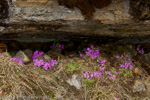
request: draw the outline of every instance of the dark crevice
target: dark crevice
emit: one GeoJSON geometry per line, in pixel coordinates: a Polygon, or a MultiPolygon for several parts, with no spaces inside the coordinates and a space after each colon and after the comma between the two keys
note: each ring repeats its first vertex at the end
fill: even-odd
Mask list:
{"type": "Polygon", "coordinates": [[[7,1],[5,0],[0,0],[0,20],[7,19],[9,16],[9,6],[7,1]]]}
{"type": "Polygon", "coordinates": [[[105,7],[111,3],[111,0],[58,0],[59,4],[67,7],[71,9],[74,9],[76,7],[80,9],[82,14],[85,18],[86,19],[92,19],[93,15],[94,11],[95,13],[95,8],[101,8],[105,7]]]}

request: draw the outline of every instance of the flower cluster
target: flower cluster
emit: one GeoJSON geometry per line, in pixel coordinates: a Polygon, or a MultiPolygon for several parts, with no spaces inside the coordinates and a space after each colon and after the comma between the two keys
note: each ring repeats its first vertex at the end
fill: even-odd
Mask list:
{"type": "Polygon", "coordinates": [[[15,57],[9,59],[12,61],[14,61],[22,65],[23,66],[24,65],[21,59],[19,59],[15,57]]]}
{"type": "Polygon", "coordinates": [[[106,74],[109,75],[109,79],[111,80],[116,79],[117,71],[115,71],[115,74],[111,74],[111,72],[109,71],[105,71],[106,74]]]}
{"type": "Polygon", "coordinates": [[[104,71],[105,68],[104,67],[100,67],[98,68],[102,71],[104,71]]]}
{"type": "Polygon", "coordinates": [[[95,77],[101,78],[99,77],[104,77],[102,73],[97,71],[96,71],[91,74],[91,75],[87,72],[84,73],[84,78],[92,79],[90,78],[95,77]]]}
{"type": "Polygon", "coordinates": [[[39,52],[40,51],[36,50],[33,55],[32,58],[32,59],[36,59],[42,56],[43,56],[44,52],[43,51],[39,52]]]}
{"type": "Polygon", "coordinates": [[[44,68],[46,70],[47,70],[52,67],[58,64],[58,62],[57,61],[52,59],[48,62],[44,62],[44,60],[42,59],[38,60],[37,58],[41,57],[42,55],[43,57],[44,52],[40,52],[36,50],[33,55],[32,57],[33,61],[33,63],[34,65],[40,67],[41,65],[43,69],[44,68]]]}
{"type": "Polygon", "coordinates": [[[42,59],[38,60],[38,59],[34,60],[33,61],[34,65],[40,67],[41,65],[43,69],[44,68],[46,70],[47,70],[54,66],[58,64],[58,62],[57,61],[52,59],[48,62],[44,62],[44,60],[42,59]]]}
{"type": "MultiPolygon", "coordinates": [[[[65,49],[64,48],[64,44],[59,44],[58,46],[60,49],[61,50],[65,49]]],[[[57,47],[53,45],[49,47],[51,48],[49,49],[55,48],[53,47],[57,47]]]]}
{"type": "Polygon", "coordinates": [[[34,65],[39,67],[43,65],[45,64],[43,63],[45,63],[43,59],[37,60],[39,59],[34,59],[33,61],[34,65]]]}
{"type": "Polygon", "coordinates": [[[103,67],[106,61],[107,60],[100,60],[102,61],[98,60],[96,61],[101,64],[99,65],[100,67],[98,68],[102,71],[104,71],[104,67],[103,67]]]}
{"type": "Polygon", "coordinates": [[[102,61],[97,60],[97,62],[98,62],[102,65],[100,66],[104,66],[104,62],[105,64],[106,60],[100,60],[102,61]]]}
{"type": "Polygon", "coordinates": [[[137,50],[140,54],[144,54],[144,50],[143,47],[140,51],[140,46],[138,44],[137,50]]]}
{"type": "Polygon", "coordinates": [[[120,68],[125,68],[126,70],[129,66],[129,70],[131,70],[133,67],[130,62],[125,62],[125,63],[120,65],[120,68]]]}
{"type": "MultiPolygon", "coordinates": [[[[87,48],[85,49],[86,53],[85,55],[91,56],[91,58],[92,60],[100,56],[99,51],[99,50],[98,46],[96,51],[94,51],[94,46],[92,45],[91,44],[91,48],[87,48]]],[[[81,57],[81,54],[80,55],[81,57]]]]}
{"type": "Polygon", "coordinates": [[[90,79],[91,78],[90,74],[86,71],[84,74],[84,78],[86,78],[90,79]]]}
{"type": "Polygon", "coordinates": [[[91,76],[92,77],[96,77],[101,78],[99,77],[104,77],[102,73],[97,71],[96,71],[92,73],[91,76]]]}

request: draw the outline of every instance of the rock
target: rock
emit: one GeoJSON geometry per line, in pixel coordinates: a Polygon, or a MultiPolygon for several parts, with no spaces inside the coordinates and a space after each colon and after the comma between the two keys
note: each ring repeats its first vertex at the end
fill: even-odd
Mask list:
{"type": "Polygon", "coordinates": [[[140,69],[137,67],[135,69],[134,67],[134,72],[136,75],[140,75],[141,73],[140,69]]]}
{"type": "Polygon", "coordinates": [[[33,51],[29,49],[26,49],[22,51],[28,56],[26,57],[31,58],[33,54],[33,51]]]}
{"type": "Polygon", "coordinates": [[[63,58],[64,56],[60,53],[49,50],[47,53],[48,56],[52,57],[52,59],[57,59],[55,60],[63,58]]]}
{"type": "Polygon", "coordinates": [[[52,60],[51,59],[51,57],[47,55],[44,55],[44,59],[48,61],[52,60]]]}
{"type": "Polygon", "coordinates": [[[150,64],[150,53],[146,53],[148,54],[144,54],[143,59],[143,61],[149,64],[150,64]]]}
{"type": "Polygon", "coordinates": [[[134,93],[139,92],[141,93],[142,92],[146,91],[145,85],[141,82],[137,80],[136,80],[132,88],[132,90],[134,93]]]}
{"type": "Polygon", "coordinates": [[[132,46],[129,46],[128,49],[127,53],[126,51],[125,57],[126,57],[131,59],[137,55],[137,51],[132,48],[132,46]]]}
{"type": "Polygon", "coordinates": [[[0,27],[0,32],[2,32],[5,28],[6,27],[0,27]]]}
{"type": "Polygon", "coordinates": [[[24,62],[22,63],[26,63],[30,62],[30,61],[28,57],[23,51],[20,51],[16,53],[15,57],[22,60],[24,62]]]}
{"type": "Polygon", "coordinates": [[[36,59],[39,59],[37,60],[43,59],[45,63],[46,62],[47,62],[51,60],[51,57],[45,54],[44,55],[36,59]]]}
{"type": "Polygon", "coordinates": [[[67,80],[67,83],[71,85],[72,86],[76,87],[76,89],[81,89],[82,85],[81,79],[82,81],[81,76],[74,74],[73,76],[72,74],[72,78],[67,80]]]}
{"type": "Polygon", "coordinates": [[[149,78],[148,76],[144,82],[145,86],[146,86],[148,95],[150,95],[150,75],[149,78]]]}

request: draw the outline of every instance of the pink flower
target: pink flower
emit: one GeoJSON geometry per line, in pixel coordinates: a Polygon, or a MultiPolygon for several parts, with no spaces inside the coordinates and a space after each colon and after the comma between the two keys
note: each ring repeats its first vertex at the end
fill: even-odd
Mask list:
{"type": "Polygon", "coordinates": [[[118,59],[121,57],[118,55],[115,57],[118,59]]]}
{"type": "Polygon", "coordinates": [[[103,71],[104,71],[104,67],[100,67],[99,69],[103,71]]]}
{"type": "Polygon", "coordinates": [[[80,53],[80,57],[82,57],[84,55],[80,53]]]}

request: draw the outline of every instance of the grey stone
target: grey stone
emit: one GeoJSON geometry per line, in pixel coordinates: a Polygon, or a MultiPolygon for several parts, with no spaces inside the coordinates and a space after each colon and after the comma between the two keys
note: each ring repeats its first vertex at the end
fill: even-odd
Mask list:
{"type": "Polygon", "coordinates": [[[33,54],[33,51],[29,49],[26,49],[22,51],[29,57],[27,58],[31,58],[33,54]]]}
{"type": "Polygon", "coordinates": [[[137,55],[137,51],[135,50],[130,46],[129,46],[128,50],[125,55],[125,57],[132,59],[133,57],[137,55]]]}
{"type": "Polygon", "coordinates": [[[51,59],[51,57],[45,54],[44,57],[45,60],[50,61],[51,59]]]}
{"type": "Polygon", "coordinates": [[[0,27],[0,32],[2,32],[5,28],[6,27],[0,27]]]}
{"type": "Polygon", "coordinates": [[[148,63],[149,65],[150,63],[150,53],[146,53],[148,54],[144,54],[143,58],[144,62],[148,63]]]}
{"type": "Polygon", "coordinates": [[[141,82],[140,81],[136,80],[132,88],[132,90],[134,93],[139,92],[140,93],[146,91],[145,85],[141,82]]]}
{"type": "Polygon", "coordinates": [[[22,60],[24,62],[22,63],[26,63],[30,62],[30,61],[26,54],[22,51],[18,51],[15,56],[17,58],[22,60]]]}
{"type": "Polygon", "coordinates": [[[51,57],[45,54],[44,55],[36,59],[39,59],[37,60],[43,59],[45,63],[46,62],[47,62],[51,60],[51,57]]]}
{"type": "Polygon", "coordinates": [[[81,76],[75,74],[71,76],[73,77],[72,78],[67,80],[68,81],[66,82],[72,86],[76,87],[76,89],[81,89],[82,85],[81,79],[82,80],[81,76]]]}

